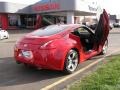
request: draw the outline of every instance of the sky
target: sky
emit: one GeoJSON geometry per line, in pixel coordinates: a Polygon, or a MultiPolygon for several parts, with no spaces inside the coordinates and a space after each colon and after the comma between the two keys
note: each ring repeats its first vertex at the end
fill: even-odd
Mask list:
{"type": "MultiPolygon", "coordinates": [[[[120,0],[98,0],[96,1],[100,1],[101,6],[105,8],[107,11],[108,12],[111,14],[120,14],[120,5],[119,7],[120,3],[120,0]]],[[[41,0],[0,0],[1,1],[11,2],[24,4],[28,4],[29,6],[29,4],[33,4],[41,0]]]]}
{"type": "Polygon", "coordinates": [[[101,0],[101,3],[100,3],[109,13],[114,14],[120,14],[120,0],[101,0]]]}
{"type": "Polygon", "coordinates": [[[0,0],[1,1],[6,2],[10,2],[23,4],[29,4],[27,5],[31,4],[35,4],[33,3],[37,2],[41,0],[0,0]]]}

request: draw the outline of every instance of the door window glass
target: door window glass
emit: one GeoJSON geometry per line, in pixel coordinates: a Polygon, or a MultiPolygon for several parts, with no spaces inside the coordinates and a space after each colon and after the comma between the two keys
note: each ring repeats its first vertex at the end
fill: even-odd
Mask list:
{"type": "Polygon", "coordinates": [[[79,33],[90,33],[84,28],[79,28],[77,29],[79,33]]]}

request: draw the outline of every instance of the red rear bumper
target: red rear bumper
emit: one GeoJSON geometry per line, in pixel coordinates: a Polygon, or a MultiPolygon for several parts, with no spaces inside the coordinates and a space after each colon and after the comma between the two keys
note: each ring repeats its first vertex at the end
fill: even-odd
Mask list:
{"type": "Polygon", "coordinates": [[[63,70],[64,65],[63,61],[64,62],[63,56],[60,56],[60,53],[58,53],[57,49],[45,49],[47,50],[43,49],[39,49],[38,47],[39,47],[38,45],[34,45],[34,46],[29,44],[28,48],[24,48],[23,45],[16,46],[14,52],[14,56],[17,62],[22,63],[24,63],[32,65],[39,68],[48,69],[59,70],[63,70]],[[28,50],[32,52],[33,57],[31,58],[27,58],[23,56],[21,50],[25,50],[28,51],[28,50]],[[30,49],[31,48],[33,49],[30,49]]]}

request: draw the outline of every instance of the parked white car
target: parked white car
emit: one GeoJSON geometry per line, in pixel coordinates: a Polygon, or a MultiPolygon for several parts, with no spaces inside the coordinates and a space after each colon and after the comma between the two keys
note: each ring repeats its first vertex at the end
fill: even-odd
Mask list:
{"type": "Polygon", "coordinates": [[[7,31],[5,30],[0,29],[0,40],[3,39],[8,39],[9,37],[9,35],[7,31]]]}

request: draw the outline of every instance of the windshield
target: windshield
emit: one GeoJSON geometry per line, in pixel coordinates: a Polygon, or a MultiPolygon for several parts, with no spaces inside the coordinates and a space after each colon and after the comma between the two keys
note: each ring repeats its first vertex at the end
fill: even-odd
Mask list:
{"type": "Polygon", "coordinates": [[[61,32],[68,28],[68,26],[66,25],[52,25],[42,28],[39,29],[31,33],[32,35],[37,36],[48,36],[56,34],[61,32]]]}

